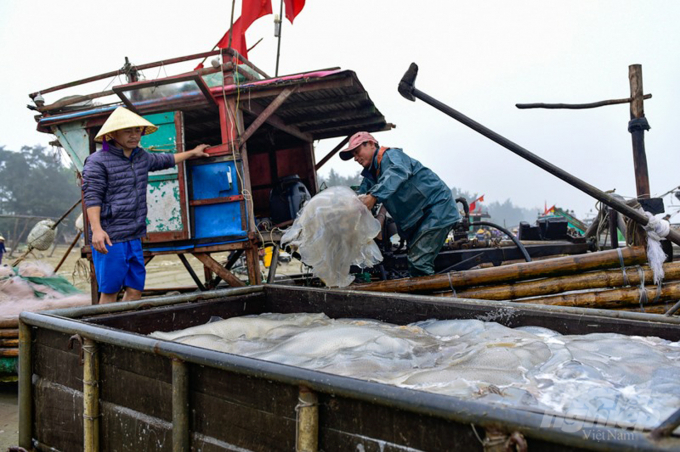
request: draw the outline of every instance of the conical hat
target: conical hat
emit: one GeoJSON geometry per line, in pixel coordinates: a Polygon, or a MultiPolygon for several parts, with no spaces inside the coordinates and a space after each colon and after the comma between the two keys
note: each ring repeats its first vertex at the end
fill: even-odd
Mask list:
{"type": "Polygon", "coordinates": [[[148,135],[157,131],[159,128],[147,120],[123,107],[118,107],[108,118],[95,138],[95,141],[101,142],[105,135],[107,140],[109,139],[108,134],[119,130],[136,127],[143,127],[142,135],[148,135]]]}
{"type": "Polygon", "coordinates": [[[5,240],[3,236],[1,234],[0,236],[0,240],[3,241],[5,240]]]}

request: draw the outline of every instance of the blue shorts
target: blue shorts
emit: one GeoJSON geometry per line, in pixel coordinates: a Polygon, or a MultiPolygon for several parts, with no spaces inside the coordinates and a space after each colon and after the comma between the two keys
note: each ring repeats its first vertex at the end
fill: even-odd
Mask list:
{"type": "Polygon", "coordinates": [[[144,287],[146,273],[142,248],[141,239],[134,240],[113,244],[112,246],[106,245],[108,253],[104,255],[92,248],[93,258],[93,262],[100,293],[111,294],[119,292],[123,286],[142,291],[144,287]]]}

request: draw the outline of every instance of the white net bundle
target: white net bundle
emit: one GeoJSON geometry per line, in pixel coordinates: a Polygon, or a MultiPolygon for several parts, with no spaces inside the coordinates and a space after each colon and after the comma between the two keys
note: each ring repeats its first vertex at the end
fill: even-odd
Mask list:
{"type": "Polygon", "coordinates": [[[331,187],[312,198],[303,208],[291,227],[280,240],[283,247],[287,244],[297,247],[303,262],[313,268],[313,274],[323,280],[327,286],[345,287],[353,281],[354,277],[349,274],[350,266],[371,267],[383,260],[379,249],[373,239],[380,231],[380,224],[349,187],[331,187]]]}
{"type": "Polygon", "coordinates": [[[44,251],[50,248],[53,243],[56,236],[56,228],[52,229],[55,223],[53,220],[42,220],[35,225],[28,235],[28,243],[31,247],[40,251],[44,251]]]}

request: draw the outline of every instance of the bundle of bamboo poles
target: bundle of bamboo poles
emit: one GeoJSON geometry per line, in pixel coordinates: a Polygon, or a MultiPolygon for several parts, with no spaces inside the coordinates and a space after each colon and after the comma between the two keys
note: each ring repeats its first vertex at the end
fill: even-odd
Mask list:
{"type": "Polygon", "coordinates": [[[18,325],[7,322],[0,322],[0,358],[5,357],[14,357],[18,356],[18,325]]]}
{"type": "Polygon", "coordinates": [[[16,381],[18,354],[18,329],[16,325],[12,326],[7,326],[0,323],[0,382],[16,381]]]}
{"type": "Polygon", "coordinates": [[[603,309],[642,310],[646,312],[663,313],[675,302],[680,299],[680,263],[664,263],[665,276],[663,283],[658,286],[653,283],[652,269],[645,265],[646,253],[644,247],[631,247],[525,263],[457,272],[418,278],[411,278],[358,285],[351,288],[357,290],[410,293],[427,293],[442,296],[489,300],[499,300],[523,303],[544,304],[603,309]]]}

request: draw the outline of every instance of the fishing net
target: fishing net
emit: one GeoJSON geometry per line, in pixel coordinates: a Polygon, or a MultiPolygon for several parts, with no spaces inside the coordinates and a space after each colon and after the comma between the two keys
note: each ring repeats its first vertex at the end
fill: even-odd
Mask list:
{"type": "Polygon", "coordinates": [[[12,327],[18,325],[18,317],[21,311],[37,311],[67,307],[82,306],[91,304],[90,295],[82,293],[64,278],[54,274],[54,270],[50,265],[43,262],[25,262],[16,267],[0,267],[0,327],[12,327]]]}
{"type": "Polygon", "coordinates": [[[321,279],[328,286],[346,287],[355,279],[349,274],[351,264],[363,268],[372,266],[382,261],[382,255],[373,239],[380,231],[380,224],[350,188],[337,186],[330,188],[318,194],[306,203],[291,227],[281,239],[282,246],[289,245],[297,248],[303,262],[313,268],[313,274],[321,279]]]}

